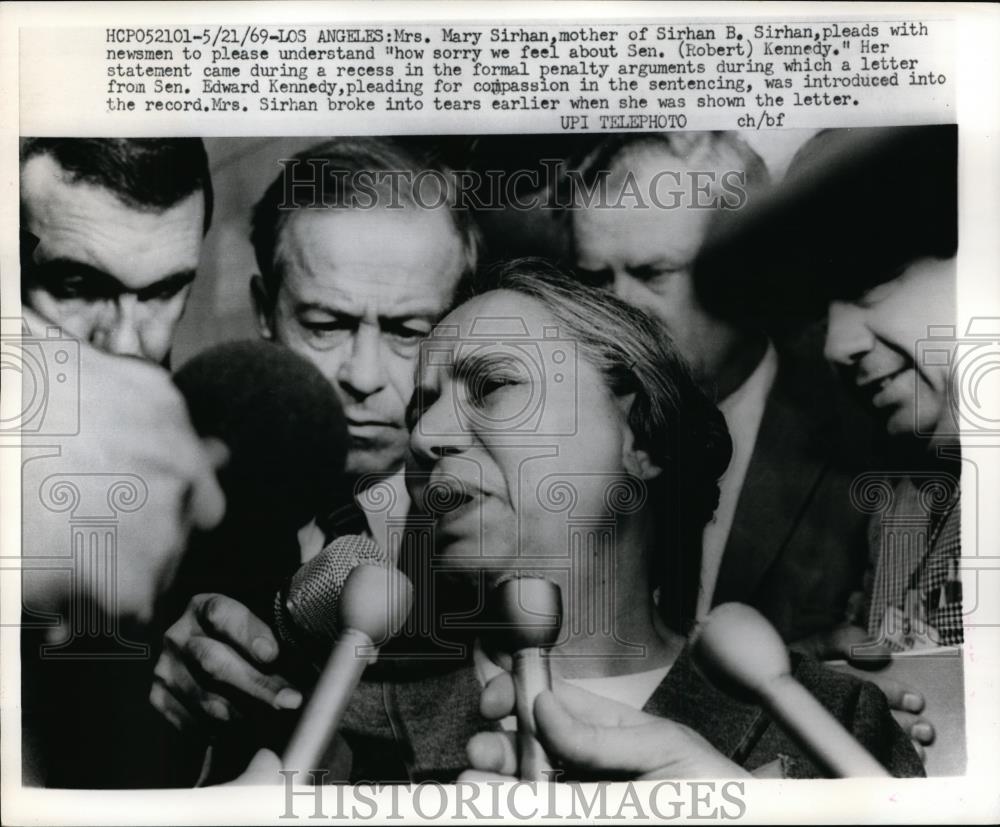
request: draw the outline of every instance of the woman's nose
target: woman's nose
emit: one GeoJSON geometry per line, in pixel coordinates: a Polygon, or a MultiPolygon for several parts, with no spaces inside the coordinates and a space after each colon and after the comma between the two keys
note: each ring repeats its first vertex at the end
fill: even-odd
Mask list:
{"type": "Polygon", "coordinates": [[[873,335],[864,323],[864,311],[852,303],[840,301],[834,301],[829,305],[827,330],[824,348],[824,354],[827,360],[835,364],[848,365],[858,362],[873,346],[873,335]]]}
{"type": "Polygon", "coordinates": [[[462,400],[451,394],[441,394],[424,410],[411,431],[410,446],[415,457],[425,462],[433,462],[443,457],[460,453],[469,447],[473,438],[467,415],[462,406],[462,400]]]}
{"type": "Polygon", "coordinates": [[[650,290],[638,279],[623,270],[615,271],[613,280],[610,286],[616,296],[632,306],[646,311],[654,315],[659,315],[650,299],[650,290]]]}

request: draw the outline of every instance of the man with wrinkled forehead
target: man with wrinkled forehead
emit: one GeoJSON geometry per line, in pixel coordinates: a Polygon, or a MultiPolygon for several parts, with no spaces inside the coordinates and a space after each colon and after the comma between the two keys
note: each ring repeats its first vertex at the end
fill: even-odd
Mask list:
{"type": "MultiPolygon", "coordinates": [[[[336,481],[338,506],[299,532],[301,562],[314,558],[336,535],[368,534],[393,558],[399,549],[389,548],[388,518],[405,516],[411,504],[401,475],[407,447],[406,407],[412,395],[419,345],[449,306],[462,278],[476,269],[478,235],[466,212],[454,206],[456,195],[450,172],[434,163],[426,163],[393,139],[367,138],[333,139],[281,163],[282,169],[253,210],[251,239],[259,268],[250,285],[260,336],[288,347],[314,364],[337,391],[347,422],[349,441],[344,481],[336,481]]],[[[221,594],[198,594],[167,634],[168,645],[156,668],[151,701],[176,727],[189,732],[204,732],[245,712],[267,715],[301,706],[302,695],[272,669],[279,650],[269,626],[242,604],[221,594]],[[230,682],[221,693],[197,678],[208,663],[221,664],[230,682]]]]}

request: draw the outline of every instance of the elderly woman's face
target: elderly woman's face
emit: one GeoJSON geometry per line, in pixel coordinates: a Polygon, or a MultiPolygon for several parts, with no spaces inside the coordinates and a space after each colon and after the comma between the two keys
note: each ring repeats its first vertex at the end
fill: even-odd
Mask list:
{"type": "Polygon", "coordinates": [[[631,471],[633,442],[624,411],[629,400],[616,398],[540,301],[503,289],[479,296],[449,314],[422,345],[417,385],[409,416],[411,435],[406,481],[417,506],[435,517],[435,547],[443,563],[501,573],[522,569],[571,569],[573,526],[591,536],[613,537],[617,506],[641,500],[644,488],[631,471]]]}

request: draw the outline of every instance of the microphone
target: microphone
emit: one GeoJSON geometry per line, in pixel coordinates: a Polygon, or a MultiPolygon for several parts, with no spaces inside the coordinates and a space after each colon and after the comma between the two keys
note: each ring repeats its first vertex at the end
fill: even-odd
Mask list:
{"type": "Polygon", "coordinates": [[[561,629],[562,619],[561,591],[558,585],[540,576],[513,575],[498,581],[490,593],[488,611],[499,625],[495,631],[497,648],[512,654],[512,674],[515,688],[519,777],[525,781],[550,781],[546,771],[553,767],[538,740],[533,708],[536,697],[544,691],[551,689],[551,672],[546,652],[555,642],[561,629]]]}
{"type": "Polygon", "coordinates": [[[226,514],[218,528],[193,535],[178,578],[178,594],[223,591],[247,604],[258,616],[268,615],[276,585],[300,567],[297,531],[317,515],[326,513],[341,487],[348,440],[346,423],[335,388],[312,363],[285,347],[265,340],[228,343],[209,348],[185,363],[173,378],[185,399],[192,424],[200,436],[219,438],[229,449],[229,461],[217,472],[226,500],[226,514]]]}
{"type": "MultiPolygon", "coordinates": [[[[337,609],[340,631],[334,648],[295,730],[282,759],[282,768],[304,773],[316,767],[337,730],[354,691],[367,665],[375,661],[378,646],[388,638],[397,633],[409,613],[412,602],[412,586],[404,574],[394,567],[363,563],[351,569],[343,584],[337,609]]],[[[321,628],[331,628],[323,623],[321,628]]]]}
{"type": "Polygon", "coordinates": [[[849,734],[830,712],[792,676],[788,652],[779,635],[763,616],[749,606],[736,603],[728,603],[715,607],[695,630],[691,642],[692,657],[699,670],[715,686],[738,700],[760,703],[788,735],[822,768],[832,777],[889,777],[889,773],[849,734]]]}
{"type": "Polygon", "coordinates": [[[231,452],[229,461],[218,474],[228,499],[241,510],[241,517],[272,523],[277,520],[299,528],[325,509],[331,499],[331,488],[341,477],[348,446],[347,426],[335,388],[313,364],[286,347],[265,340],[231,342],[210,348],[188,361],[175,375],[173,380],[184,396],[193,426],[200,436],[221,438],[231,452]]]}
{"type": "Polygon", "coordinates": [[[276,594],[274,609],[274,624],[280,642],[294,651],[321,648],[325,656],[329,644],[337,639],[343,629],[340,609],[347,580],[354,569],[362,565],[389,566],[388,557],[382,548],[370,537],[363,535],[344,535],[335,539],[296,572],[285,587],[276,594]]]}

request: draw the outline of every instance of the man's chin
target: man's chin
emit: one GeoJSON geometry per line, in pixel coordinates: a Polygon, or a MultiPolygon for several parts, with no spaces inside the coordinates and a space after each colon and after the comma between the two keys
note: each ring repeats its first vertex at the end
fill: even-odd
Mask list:
{"type": "Polygon", "coordinates": [[[377,475],[394,474],[403,468],[405,446],[385,445],[374,446],[369,443],[359,444],[358,440],[352,438],[345,464],[345,475],[355,479],[370,475],[377,475]]]}
{"type": "Polygon", "coordinates": [[[908,438],[926,441],[936,437],[940,432],[948,430],[942,421],[940,406],[928,402],[921,405],[904,404],[896,406],[884,414],[884,426],[889,436],[893,438],[908,438]]]}

